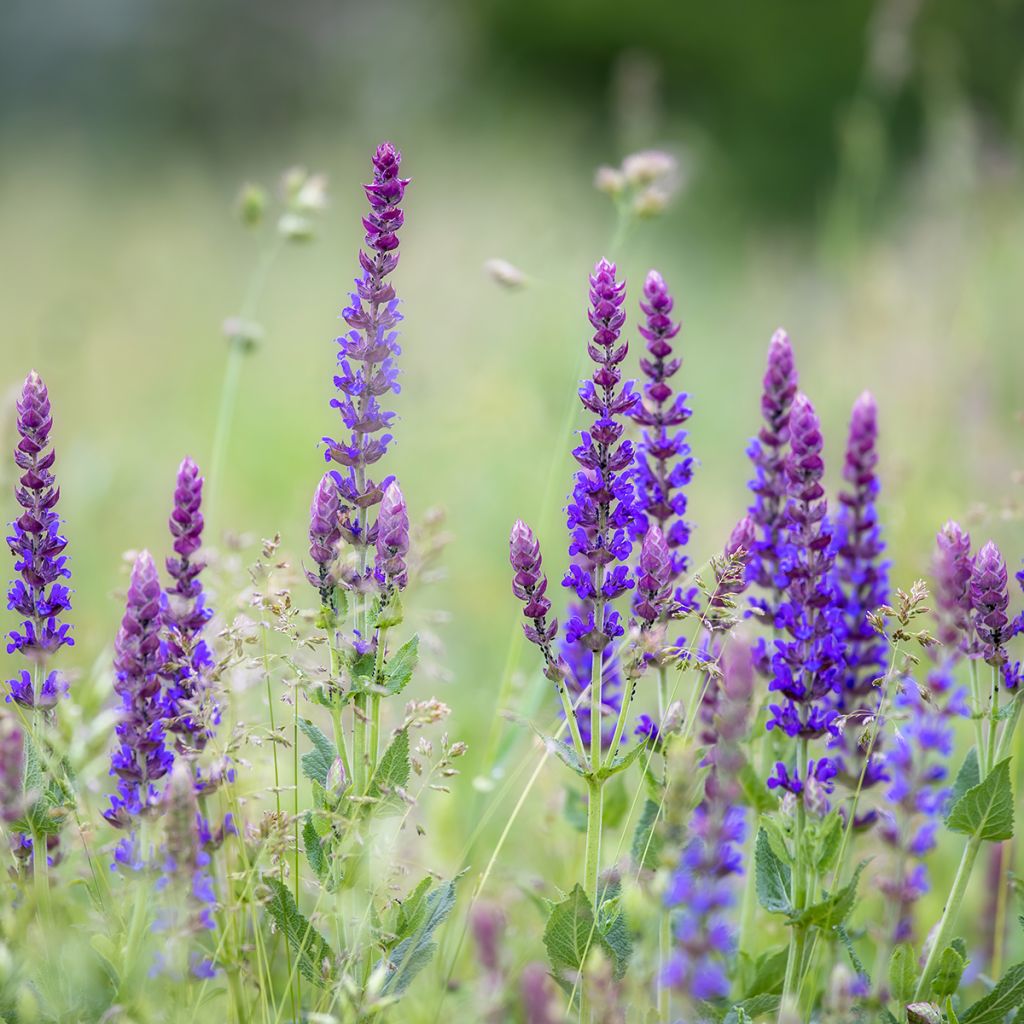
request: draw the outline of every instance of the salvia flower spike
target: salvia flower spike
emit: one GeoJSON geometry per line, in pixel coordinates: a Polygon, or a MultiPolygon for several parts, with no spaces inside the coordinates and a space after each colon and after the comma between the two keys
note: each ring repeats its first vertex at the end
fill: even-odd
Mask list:
{"type": "Polygon", "coordinates": [[[309,535],[309,553],[317,572],[309,571],[307,576],[311,584],[320,591],[322,602],[331,603],[333,589],[338,584],[336,564],[341,537],[340,520],[341,505],[337,487],[333,474],[327,472],[318,483],[310,506],[309,535]]]}
{"type": "Polygon", "coordinates": [[[104,816],[116,827],[128,827],[136,817],[159,803],[160,793],[157,783],[170,772],[174,758],[166,743],[164,709],[161,697],[161,676],[165,653],[161,637],[163,619],[161,605],[162,590],[154,561],[147,550],[138,555],[132,569],[124,616],[115,641],[115,689],[121,699],[121,718],[116,727],[117,747],[112,756],[111,774],[118,777],[118,790],[104,816]]]}
{"type": "Polygon", "coordinates": [[[949,520],[936,536],[936,549],[933,562],[933,596],[936,608],[937,626],[937,638],[946,648],[963,647],[970,643],[971,623],[971,581],[973,566],[970,535],[955,521],[949,520]]]}
{"type": "Polygon", "coordinates": [[[400,590],[404,589],[408,581],[406,559],[409,549],[409,535],[410,527],[407,506],[397,481],[391,481],[383,496],[376,526],[376,561],[375,570],[378,580],[385,589],[396,587],[400,590]]]}
{"type": "Polygon", "coordinates": [[[213,612],[207,605],[201,578],[206,563],[196,556],[201,547],[204,522],[201,506],[204,480],[196,463],[187,456],[179,466],[169,527],[173,542],[173,554],[166,559],[166,569],[173,583],[167,590],[164,617],[166,628],[165,662],[163,672],[167,684],[164,696],[167,729],[177,735],[180,750],[197,751],[204,748],[220,716],[217,707],[207,707],[208,674],[212,664],[211,654],[202,633],[213,612]]]}
{"type": "Polygon", "coordinates": [[[1014,628],[1008,614],[1009,597],[1008,590],[1008,574],[1006,564],[999,550],[990,540],[979,551],[974,561],[970,584],[970,595],[974,627],[982,657],[991,664],[999,666],[1006,662],[1005,645],[1012,636],[1014,628]]]}
{"type": "Polygon", "coordinates": [[[60,532],[61,523],[56,510],[60,492],[53,473],[56,452],[49,446],[53,415],[47,389],[39,375],[33,370],[24,382],[16,404],[18,441],[13,456],[20,475],[14,491],[22,512],[11,524],[7,541],[15,561],[15,571],[19,574],[8,589],[8,608],[22,617],[21,626],[9,632],[7,652],[23,654],[31,662],[32,670],[22,670],[7,682],[7,699],[27,708],[51,709],[68,689],[64,676],[54,669],[44,674],[46,660],[63,646],[73,644],[69,625],[60,619],[70,608],[70,591],[62,581],[71,578],[64,552],[68,541],[60,532]]]}
{"type": "Polygon", "coordinates": [[[636,490],[636,514],[631,533],[634,540],[641,540],[652,525],[660,528],[671,555],[671,582],[686,572],[687,561],[684,551],[690,535],[690,526],[685,520],[687,501],[684,489],[692,479],[693,462],[684,425],[691,415],[686,393],[674,391],[670,383],[683,361],[673,353],[672,341],[679,334],[680,324],[671,318],[674,302],[660,274],[652,269],[646,278],[641,306],[646,319],[637,329],[646,342],[647,355],[639,360],[645,379],[641,401],[634,406],[631,418],[645,429],[636,448],[633,476],[636,490]]]}
{"type": "Polygon", "coordinates": [[[513,594],[524,604],[523,615],[526,620],[523,624],[523,630],[528,640],[538,646],[543,653],[545,664],[549,670],[554,666],[554,660],[551,645],[558,632],[558,619],[547,620],[552,606],[550,600],[546,595],[548,580],[543,571],[540,545],[531,528],[523,520],[517,520],[512,528],[509,545],[510,563],[514,573],[512,583],[513,594]]]}
{"type": "MultiPolygon", "coordinates": [[[[799,394],[794,401],[790,421],[790,451],[785,464],[788,499],[785,512],[786,534],[779,564],[786,566],[787,584],[777,619],[785,635],[777,640],[769,689],[782,696],[784,702],[771,705],[767,728],[780,728],[788,735],[805,742],[834,731],[835,704],[843,658],[834,588],[830,580],[833,563],[832,540],[823,485],[824,462],[822,456],[823,440],[817,415],[808,397],[799,394]]],[[[800,794],[810,776],[828,792],[837,767],[828,757],[797,766],[791,774],[780,765],[768,785],[800,794]]]]}
{"type": "Polygon", "coordinates": [[[750,444],[747,454],[755,468],[755,476],[749,485],[756,498],[749,511],[758,528],[758,539],[748,565],[748,575],[766,596],[780,591],[786,585],[778,570],[785,529],[783,518],[787,495],[787,481],[785,467],[789,436],[790,412],[797,392],[798,380],[791,343],[785,331],[778,329],[771,338],[761,401],[763,422],[757,436],[750,444]]]}
{"type": "Polygon", "coordinates": [[[363,220],[366,247],[358,254],[362,275],[356,281],[351,303],[341,313],[350,330],[339,339],[338,372],[333,381],[341,394],[330,403],[339,410],[348,435],[346,440],[324,437],[326,459],[344,468],[334,471],[340,497],[349,512],[344,524],[347,541],[365,549],[373,540],[368,511],[380,503],[390,479],[374,480],[367,473],[385,455],[393,436],[388,432],[395,416],[382,405],[383,396],[400,391],[396,359],[400,353],[396,329],[401,320],[395,291],[387,279],[399,262],[398,233],[405,219],[401,206],[408,181],[400,176],[401,153],[388,141],[379,146],[373,158],[373,182],[363,187],[371,209],[363,220]]]}

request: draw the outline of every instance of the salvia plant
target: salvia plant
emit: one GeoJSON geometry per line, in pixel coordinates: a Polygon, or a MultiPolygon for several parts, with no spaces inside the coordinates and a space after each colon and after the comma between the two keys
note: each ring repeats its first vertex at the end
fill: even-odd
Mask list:
{"type": "MultiPolygon", "coordinates": [[[[633,289],[615,262],[601,257],[590,271],[578,353],[587,369],[573,396],[579,433],[559,438],[575,465],[565,485],[564,538],[542,537],[512,508],[508,553],[516,618],[535,657],[528,666],[551,700],[523,714],[522,771],[480,794],[481,826],[505,812],[501,837],[478,865],[479,844],[458,864],[432,863],[423,805],[446,798],[468,745],[447,733],[448,704],[408,687],[431,676],[432,618],[421,606],[445,540],[439,515],[409,505],[398,473],[402,229],[413,190],[397,148],[381,144],[360,198],[363,235],[337,348],[318,461],[310,459],[308,532],[291,558],[281,537],[210,544],[210,486],[221,486],[241,364],[262,334],[250,317],[281,246],[309,240],[326,198],[324,177],[291,170],[241,314],[227,322],[228,355],[208,478],[191,456],[166,475],[169,517],[159,548],[132,551],[101,667],[76,663],[69,549],[86,542],[61,522],[55,441],[67,435],[40,374],[30,371],[16,397],[6,686],[0,722],[0,823],[10,852],[0,915],[0,1016],[5,1020],[342,1022],[472,1020],[545,1024],[632,1021],[696,1024],[1004,1024],[1024,1021],[1024,964],[1010,962],[1021,942],[1015,842],[1023,569],[1014,576],[999,548],[950,521],[938,528],[929,579],[894,587],[882,489],[884,414],[869,391],[854,400],[844,449],[832,449],[787,333],[772,334],[750,448],[750,505],[696,535],[687,507],[699,466],[690,446],[689,339],[671,285],[654,269],[633,289]],[[557,780],[565,834],[536,837],[542,853],[560,851],[551,879],[502,891],[494,869],[539,778],[557,780]],[[971,886],[987,885],[986,913],[972,919],[965,902],[971,886]],[[941,850],[959,865],[942,871],[941,850]]],[[[669,155],[645,151],[597,175],[620,214],[613,249],[634,219],[655,214],[670,200],[678,169],[669,155]]],[[[259,232],[272,202],[264,190],[247,185],[238,204],[243,222],[259,232]]]]}

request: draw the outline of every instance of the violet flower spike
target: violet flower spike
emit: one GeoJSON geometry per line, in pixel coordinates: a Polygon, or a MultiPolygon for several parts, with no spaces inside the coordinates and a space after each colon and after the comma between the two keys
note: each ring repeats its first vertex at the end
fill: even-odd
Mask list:
{"type": "Polygon", "coordinates": [[[641,441],[637,444],[632,475],[636,492],[636,513],[631,532],[634,541],[641,540],[652,526],[659,526],[671,555],[670,583],[688,570],[684,550],[690,535],[690,526],[684,519],[688,505],[684,489],[692,480],[693,462],[683,426],[691,416],[685,392],[674,392],[669,382],[681,367],[682,359],[673,354],[672,341],[680,332],[680,324],[670,317],[674,303],[660,274],[652,269],[646,277],[641,307],[646,319],[638,329],[646,344],[648,356],[640,358],[640,367],[646,379],[641,400],[634,406],[631,416],[644,429],[641,441]]]}
{"type": "Polygon", "coordinates": [[[388,486],[383,497],[376,525],[376,575],[386,590],[396,586],[400,591],[406,587],[408,579],[405,557],[409,550],[409,519],[406,503],[397,482],[393,481],[388,486]]]}
{"type": "Polygon", "coordinates": [[[164,651],[160,636],[163,620],[161,605],[162,592],[154,561],[147,550],[137,557],[132,570],[124,617],[115,641],[115,690],[121,698],[122,716],[116,727],[118,746],[112,756],[110,774],[118,777],[118,790],[104,816],[115,827],[128,827],[136,817],[159,803],[160,793],[156,785],[171,769],[174,759],[166,744],[166,739],[160,675],[164,665],[164,651]]]}
{"type": "Polygon", "coordinates": [[[336,482],[332,473],[325,473],[316,487],[310,508],[309,543],[309,556],[317,567],[317,572],[307,571],[308,581],[320,591],[322,604],[333,604],[333,591],[338,582],[336,567],[341,538],[340,519],[341,505],[336,482]]]}
{"type": "Polygon", "coordinates": [[[937,622],[937,639],[947,648],[963,648],[970,643],[971,627],[971,598],[970,587],[974,561],[971,552],[971,537],[956,521],[949,520],[936,536],[936,550],[933,562],[934,585],[933,590],[937,622]]]}
{"type": "Polygon", "coordinates": [[[405,218],[401,206],[408,180],[399,176],[401,153],[390,143],[384,142],[373,156],[374,180],[364,188],[371,210],[363,220],[366,247],[358,256],[363,275],[356,280],[351,304],[341,312],[350,330],[339,339],[338,372],[333,381],[342,396],[330,402],[339,411],[349,435],[344,441],[324,436],[326,460],[345,468],[332,471],[346,512],[341,526],[347,542],[365,549],[375,541],[369,511],[381,502],[390,478],[377,481],[368,476],[368,470],[385,455],[393,436],[388,432],[395,415],[381,405],[383,396],[400,391],[396,359],[400,352],[396,328],[402,319],[394,289],[386,279],[398,265],[398,232],[405,218]]]}
{"type": "MultiPolygon", "coordinates": [[[[52,471],[56,452],[49,448],[52,414],[47,388],[34,369],[26,379],[16,403],[19,441],[14,451],[14,461],[21,474],[13,492],[23,511],[10,525],[11,532],[7,539],[19,577],[11,583],[8,592],[8,608],[22,617],[21,626],[8,634],[7,653],[21,652],[36,669],[64,645],[73,646],[69,624],[61,622],[61,616],[71,608],[69,589],[61,581],[71,578],[64,551],[68,542],[60,532],[60,520],[55,508],[61,494],[52,471]]],[[[35,678],[34,671],[22,670],[7,682],[7,700],[26,708],[51,709],[69,689],[64,676],[56,670],[35,678]]]]}
{"type": "Polygon", "coordinates": [[[552,605],[546,594],[548,582],[543,570],[540,546],[530,527],[523,520],[516,520],[510,535],[510,563],[514,573],[512,584],[513,594],[524,603],[523,615],[527,621],[523,623],[523,630],[528,640],[539,647],[544,657],[546,668],[550,671],[554,666],[551,644],[558,633],[558,621],[554,619],[548,622],[547,618],[552,605]]]}
{"type": "Polygon", "coordinates": [[[169,527],[173,540],[174,555],[166,559],[166,568],[173,584],[166,592],[166,602],[163,615],[167,633],[163,674],[167,684],[164,699],[167,729],[177,736],[178,749],[183,753],[202,750],[212,735],[212,727],[219,723],[219,707],[208,704],[209,685],[208,674],[212,666],[212,656],[203,636],[204,628],[214,612],[207,606],[200,576],[207,563],[195,556],[201,547],[204,521],[201,509],[204,480],[195,462],[187,456],[179,466],[169,527]]]}
{"type": "Polygon", "coordinates": [[[780,555],[785,533],[784,513],[787,494],[786,462],[791,408],[797,391],[798,381],[790,339],[784,330],[780,329],[771,337],[761,403],[763,422],[757,437],[750,444],[747,453],[755,468],[755,478],[748,484],[756,499],[748,511],[757,525],[759,535],[748,566],[748,576],[763,592],[762,603],[769,614],[774,614],[774,607],[769,606],[768,595],[777,595],[786,585],[779,572],[780,555]]]}
{"type": "Polygon", "coordinates": [[[1005,644],[1014,636],[1015,628],[1007,613],[1009,603],[1007,566],[994,542],[989,541],[979,551],[974,561],[970,585],[970,593],[974,630],[980,646],[980,654],[990,665],[1001,666],[1006,662],[1005,644]]]}
{"type": "MultiPolygon", "coordinates": [[[[789,583],[776,619],[785,636],[776,640],[769,690],[781,694],[785,703],[772,704],[767,729],[780,728],[789,736],[805,741],[835,732],[835,696],[840,685],[843,655],[839,637],[840,623],[831,576],[833,564],[832,539],[822,481],[824,466],[822,455],[823,440],[817,415],[810,401],[802,394],[794,400],[790,422],[790,452],[785,463],[788,497],[785,514],[786,542],[779,550],[789,583]]],[[[781,764],[768,785],[800,794],[811,777],[828,793],[836,770],[828,758],[810,762],[808,775],[801,779],[802,763],[790,775],[781,764]]]]}
{"type": "Polygon", "coordinates": [[[658,621],[668,608],[670,600],[669,583],[673,576],[673,557],[665,537],[658,525],[651,525],[644,536],[642,543],[636,582],[637,598],[633,607],[644,629],[649,629],[658,621]]]}

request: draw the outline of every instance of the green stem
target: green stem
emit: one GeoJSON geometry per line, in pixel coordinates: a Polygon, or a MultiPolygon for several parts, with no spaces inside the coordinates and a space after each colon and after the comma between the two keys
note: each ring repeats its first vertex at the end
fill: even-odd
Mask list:
{"type": "Polygon", "coordinates": [[[987,755],[982,717],[980,682],[978,676],[978,663],[973,658],[970,662],[970,676],[972,719],[975,735],[976,747],[979,765],[984,766],[987,761],[987,755]]]}
{"type": "MultiPolygon", "coordinates": [[[[369,779],[373,776],[378,761],[381,717],[381,695],[375,692],[370,696],[371,716],[369,750],[369,779]]],[[[382,627],[378,630],[377,649],[375,656],[374,683],[378,687],[383,685],[383,671],[385,662],[388,627],[382,627]]]]}
{"type": "Polygon", "coordinates": [[[583,741],[576,715],[576,709],[573,705],[567,691],[564,681],[559,681],[557,687],[562,704],[566,722],[572,737],[574,748],[581,764],[586,764],[588,755],[586,747],[583,741]]]}
{"type": "Polygon", "coordinates": [[[353,700],[354,708],[353,737],[353,765],[355,792],[359,795],[365,795],[367,784],[367,703],[365,694],[356,694],[353,700]]]}
{"type": "Polygon", "coordinates": [[[663,664],[658,666],[658,699],[659,729],[663,729],[668,705],[668,683],[666,667],[663,664]]]}
{"type": "MultiPolygon", "coordinates": [[[[806,897],[806,877],[803,853],[803,840],[806,823],[806,810],[802,793],[797,797],[794,861],[791,883],[791,898],[795,915],[804,909],[806,897]]],[[[805,940],[805,930],[803,926],[794,923],[791,928],[788,956],[782,999],[780,1005],[780,1017],[791,1008],[797,979],[801,970],[805,940]]],[[[797,763],[799,770],[806,771],[807,759],[807,737],[800,736],[797,743],[797,763]]]]}
{"type": "Polygon", "coordinates": [[[995,763],[996,736],[998,728],[999,690],[1000,675],[998,667],[992,666],[992,681],[988,713],[989,729],[986,749],[987,757],[985,764],[985,774],[991,771],[995,763]]]}

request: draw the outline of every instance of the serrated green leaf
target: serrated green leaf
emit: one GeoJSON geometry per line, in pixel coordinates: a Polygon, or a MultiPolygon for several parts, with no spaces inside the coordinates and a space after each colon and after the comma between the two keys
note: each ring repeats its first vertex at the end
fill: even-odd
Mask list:
{"type": "Polygon", "coordinates": [[[608,778],[624,771],[635,761],[649,749],[645,743],[637,742],[624,754],[617,754],[610,765],[597,773],[599,777],[608,778]]]}
{"type": "Polygon", "coordinates": [[[1014,812],[1012,787],[1009,768],[1011,758],[1007,757],[998,763],[981,783],[968,789],[953,806],[946,821],[947,827],[952,831],[973,836],[988,841],[1002,841],[1013,837],[1014,812]]]}
{"type": "Polygon", "coordinates": [[[759,828],[766,832],[768,841],[775,856],[784,864],[792,867],[793,861],[785,835],[777,820],[773,816],[763,815],[759,821],[759,828]]]}
{"type": "Polygon", "coordinates": [[[806,926],[814,926],[827,931],[843,924],[852,911],[856,901],[856,892],[860,876],[867,862],[863,860],[855,870],[850,882],[835,893],[827,894],[824,899],[812,905],[793,918],[806,926]]]}
{"type": "Polygon", "coordinates": [[[301,717],[298,724],[300,729],[313,745],[313,750],[301,756],[301,762],[303,773],[308,780],[318,783],[322,787],[326,787],[328,774],[333,763],[337,756],[337,752],[334,745],[312,721],[301,717]]]}
{"type": "Polygon", "coordinates": [[[837,811],[832,811],[820,824],[817,830],[813,855],[813,860],[818,874],[821,875],[831,870],[835,865],[841,847],[844,828],[844,821],[837,811]]]}
{"type": "Polygon", "coordinates": [[[556,976],[567,970],[576,971],[580,970],[597,935],[593,908],[582,886],[577,883],[568,895],[553,907],[545,927],[543,939],[550,963],[556,976]]]}
{"type": "Polygon", "coordinates": [[[767,831],[762,827],[758,832],[755,848],[755,880],[758,899],[763,908],[770,912],[790,914],[793,909],[790,896],[791,888],[791,870],[775,855],[767,831]]]}
{"type": "Polygon", "coordinates": [[[409,743],[407,729],[402,729],[397,732],[381,758],[373,777],[368,793],[370,797],[379,799],[394,793],[396,789],[401,789],[407,786],[411,773],[411,766],[409,760],[409,743]]]}
{"type": "Polygon", "coordinates": [[[264,875],[263,882],[271,890],[271,897],[266,906],[267,911],[295,954],[298,968],[304,977],[317,985],[325,985],[333,979],[336,963],[335,954],[324,938],[300,912],[289,889],[276,877],[264,875]]]}
{"type": "Polygon", "coordinates": [[[302,830],[303,844],[307,860],[318,879],[322,880],[327,864],[320,838],[314,823],[312,814],[307,813],[302,830]]]}
{"type": "Polygon", "coordinates": [[[752,978],[746,989],[745,994],[747,998],[765,994],[778,995],[782,992],[785,974],[788,962],[788,947],[784,946],[777,950],[764,953],[759,957],[754,966],[752,978]]]}
{"type": "Polygon", "coordinates": [[[616,880],[605,886],[599,895],[598,932],[602,947],[612,960],[614,980],[621,980],[625,975],[632,952],[632,943],[623,913],[620,908],[621,882],[616,880]]]}
{"type": "Polygon", "coordinates": [[[382,987],[382,994],[397,996],[403,994],[416,976],[432,959],[437,947],[433,939],[433,934],[449,915],[455,903],[455,884],[452,880],[432,890],[424,898],[422,909],[417,912],[417,920],[414,931],[378,962],[377,969],[385,968],[385,977],[382,987]]]}
{"type": "Polygon", "coordinates": [[[581,777],[586,777],[588,773],[587,769],[580,761],[574,746],[558,739],[544,734],[529,722],[532,730],[543,742],[549,753],[553,755],[564,764],[581,777]]]}
{"type": "Polygon", "coordinates": [[[991,992],[975,1003],[960,1016],[960,1024],[1002,1024],[1009,1012],[1017,1010],[1024,1006],[1024,962],[1009,968],[991,992]]]}
{"type": "Polygon", "coordinates": [[[604,787],[603,804],[603,824],[605,828],[615,829],[623,822],[630,809],[630,798],[626,790],[625,784],[621,778],[617,777],[610,780],[604,787]]]}
{"type": "Polygon", "coordinates": [[[660,858],[661,841],[656,828],[660,813],[660,804],[648,798],[644,804],[635,830],[631,846],[631,856],[634,863],[640,867],[652,870],[656,869],[660,858]]]}
{"type": "Polygon", "coordinates": [[[910,944],[902,943],[895,947],[889,960],[888,971],[889,984],[893,999],[900,1004],[906,1004],[913,996],[917,978],[917,970],[916,955],[910,944]]]}
{"type": "Polygon", "coordinates": [[[859,977],[866,980],[870,983],[870,978],[867,969],[858,955],[848,931],[844,925],[840,924],[835,928],[835,932],[842,943],[850,960],[852,966],[859,977]]]}
{"type": "Polygon", "coordinates": [[[967,791],[979,785],[981,781],[980,765],[976,748],[972,747],[968,752],[955,778],[946,811],[945,818],[947,822],[951,811],[967,791]]]}
{"type": "Polygon", "coordinates": [[[396,923],[396,934],[399,939],[405,938],[414,934],[426,916],[427,908],[427,899],[432,883],[431,877],[425,877],[398,907],[396,923]]]}
{"type": "Polygon", "coordinates": [[[418,652],[419,638],[415,633],[411,638],[402,645],[387,662],[384,672],[383,685],[390,695],[398,695],[405,689],[412,677],[418,662],[418,652]]]}
{"type": "Polygon", "coordinates": [[[960,952],[952,946],[945,948],[940,956],[931,985],[931,996],[936,999],[942,999],[956,993],[959,987],[961,978],[968,963],[960,952]]]}
{"type": "Polygon", "coordinates": [[[758,814],[769,812],[778,809],[778,799],[766,786],[764,780],[748,759],[744,756],[736,777],[739,784],[744,798],[744,802],[758,814]]]}

